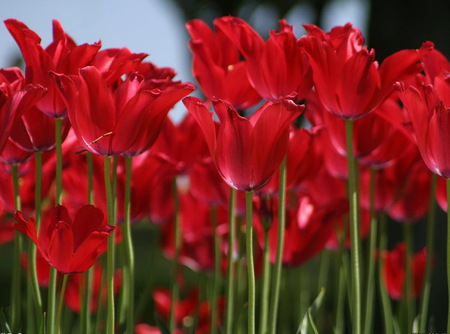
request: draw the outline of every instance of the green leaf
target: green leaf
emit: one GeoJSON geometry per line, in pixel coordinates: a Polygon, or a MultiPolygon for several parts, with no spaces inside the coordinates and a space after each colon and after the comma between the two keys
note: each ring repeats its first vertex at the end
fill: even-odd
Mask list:
{"type": "Polygon", "coordinates": [[[301,322],[297,331],[297,334],[308,334],[310,333],[317,334],[319,333],[315,324],[313,320],[313,316],[316,315],[317,311],[321,305],[322,304],[325,293],[325,288],[322,288],[313,303],[308,309],[301,322]]]}
{"type": "Polygon", "coordinates": [[[0,327],[2,332],[11,332],[11,330],[9,326],[9,324],[7,320],[7,311],[5,308],[1,308],[0,311],[0,327]]]}

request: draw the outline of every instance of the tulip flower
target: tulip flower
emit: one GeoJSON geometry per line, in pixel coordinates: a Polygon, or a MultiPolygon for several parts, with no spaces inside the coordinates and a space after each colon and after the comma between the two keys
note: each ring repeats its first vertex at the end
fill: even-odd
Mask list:
{"type": "Polygon", "coordinates": [[[101,250],[105,250],[105,244],[107,238],[116,227],[105,224],[103,212],[91,205],[85,205],[77,211],[74,221],[69,215],[67,208],[63,206],[58,206],[52,209],[47,217],[43,219],[39,235],[37,235],[36,228],[36,224],[34,219],[25,220],[21,212],[16,210],[15,216],[15,220],[19,223],[14,225],[15,229],[31,238],[36,245],[39,252],[46,261],[60,272],[64,274],[80,273],[86,271],[94,264],[96,259],[101,255],[101,250]]]}
{"type": "Polygon", "coordinates": [[[66,106],[53,80],[51,80],[50,71],[67,74],[76,74],[78,69],[87,65],[91,62],[101,45],[100,43],[76,45],[72,38],[66,34],[61,25],[57,20],[53,20],[53,42],[44,49],[40,44],[41,38],[23,23],[15,19],[7,19],[4,23],[21,50],[26,66],[26,73],[27,83],[40,84],[48,89],[48,93],[38,102],[37,107],[48,116],[66,118],[67,114],[66,106]]]}
{"type": "Polygon", "coordinates": [[[175,82],[163,89],[145,89],[146,82],[142,76],[136,73],[130,75],[113,91],[96,67],[88,66],[79,70],[79,76],[73,78],[63,75],[53,74],[55,80],[67,103],[69,118],[76,135],[83,147],[90,152],[106,156],[117,155],[122,155],[130,157],[140,154],[148,149],[157,138],[167,114],[176,102],[194,90],[194,85],[175,82]]]}
{"type": "Polygon", "coordinates": [[[209,100],[216,99],[223,99],[239,110],[250,108],[262,99],[251,85],[247,75],[248,66],[246,61],[241,60],[241,56],[238,50],[229,38],[216,26],[216,30],[214,33],[209,26],[201,20],[195,19],[187,23],[186,27],[191,37],[189,44],[193,57],[193,63],[192,67],[194,76],[201,87],[204,94],[209,100]]]}
{"type": "Polygon", "coordinates": [[[342,37],[335,41],[332,35],[327,39],[313,35],[303,37],[304,47],[308,54],[313,72],[314,86],[321,101],[327,110],[336,116],[347,119],[356,119],[364,116],[370,112],[386,99],[393,90],[395,82],[412,77],[422,69],[418,63],[421,53],[427,52],[427,49],[415,50],[402,50],[387,57],[379,67],[375,60],[375,52],[366,48],[352,47],[342,48],[342,37]]]}
{"type": "MultiPolygon", "coordinates": [[[[406,249],[404,243],[400,243],[391,251],[384,251],[382,254],[383,265],[382,266],[382,275],[383,281],[391,298],[398,300],[403,296],[405,276],[405,263],[406,249]]],[[[413,285],[408,293],[408,296],[416,297],[421,294],[425,269],[426,255],[427,251],[424,248],[423,250],[415,254],[411,261],[411,266],[413,281],[413,285]]]]}
{"type": "Polygon", "coordinates": [[[222,177],[231,187],[243,191],[251,191],[260,189],[267,184],[285,156],[287,151],[289,138],[289,124],[303,112],[304,106],[297,105],[290,100],[280,100],[272,102],[268,102],[261,107],[248,119],[239,115],[233,106],[221,100],[213,101],[214,108],[221,122],[216,126],[206,105],[199,98],[189,97],[182,100],[197,121],[204,135],[211,154],[222,177]]]}
{"type": "Polygon", "coordinates": [[[312,80],[311,69],[306,52],[303,48],[302,41],[298,41],[293,32],[293,27],[288,24],[285,20],[281,20],[279,32],[271,31],[269,40],[266,43],[257,32],[247,23],[243,20],[235,17],[228,17],[217,18],[214,22],[215,26],[233,42],[243,55],[248,65],[248,76],[252,85],[263,98],[270,100],[274,100],[280,98],[289,98],[298,101],[304,98],[312,86],[312,80]]]}

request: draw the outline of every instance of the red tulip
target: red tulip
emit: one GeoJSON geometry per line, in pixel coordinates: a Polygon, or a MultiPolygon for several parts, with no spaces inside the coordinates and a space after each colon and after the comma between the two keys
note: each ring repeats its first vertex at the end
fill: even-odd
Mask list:
{"type": "Polygon", "coordinates": [[[241,19],[229,16],[216,19],[214,23],[216,27],[234,42],[244,56],[248,65],[248,75],[251,83],[258,93],[264,98],[270,100],[274,100],[280,98],[289,98],[299,100],[303,99],[311,88],[312,84],[311,70],[307,55],[303,48],[303,43],[301,39],[299,42],[293,33],[293,27],[288,24],[285,20],[281,20],[279,32],[271,31],[269,40],[266,43],[260,36],[251,26],[241,19]]]}
{"type": "Polygon", "coordinates": [[[189,44],[193,57],[193,63],[192,67],[194,76],[201,87],[204,94],[209,100],[216,99],[221,99],[229,103],[239,110],[250,108],[262,99],[251,85],[247,76],[247,63],[242,61],[238,50],[229,38],[216,26],[216,30],[214,33],[209,26],[201,20],[195,19],[187,23],[186,27],[191,37],[189,44]]]}
{"type": "Polygon", "coordinates": [[[313,72],[313,80],[316,91],[321,101],[327,110],[337,116],[348,119],[356,119],[364,116],[370,112],[386,99],[393,90],[393,84],[397,81],[410,77],[418,73],[420,69],[418,62],[421,53],[417,50],[403,50],[393,54],[385,59],[380,67],[374,60],[375,56],[374,50],[369,50],[365,47],[361,48],[357,47],[342,48],[342,42],[346,39],[339,38],[336,44],[331,33],[326,41],[322,36],[309,35],[303,38],[313,72]]]}
{"type": "Polygon", "coordinates": [[[175,82],[164,89],[145,89],[146,82],[142,76],[136,73],[130,75],[114,90],[109,86],[98,69],[92,66],[80,69],[78,77],[71,78],[64,75],[52,74],[67,103],[69,119],[80,142],[86,150],[98,154],[110,156],[114,155],[135,156],[147,150],[155,141],[160,131],[167,114],[176,102],[194,90],[194,85],[175,82]]]}
{"type": "MultiPolygon", "coordinates": [[[[391,298],[398,300],[402,298],[404,289],[406,256],[406,247],[404,243],[400,243],[391,251],[384,251],[382,255],[383,264],[382,265],[382,275],[383,281],[391,298]]],[[[408,291],[408,297],[416,297],[421,294],[425,270],[426,256],[427,252],[425,248],[423,250],[415,254],[411,261],[411,266],[413,284],[409,293],[408,291]]]]}
{"type": "Polygon", "coordinates": [[[15,121],[25,113],[34,107],[34,106],[42,97],[45,93],[45,89],[41,86],[25,85],[25,80],[21,72],[18,68],[0,69],[0,154],[5,146],[15,121]]]}
{"type": "Polygon", "coordinates": [[[39,84],[48,89],[48,93],[39,101],[37,105],[40,110],[51,117],[67,117],[67,112],[65,104],[55,84],[50,75],[50,71],[67,74],[76,74],[79,68],[86,66],[90,63],[100,47],[100,43],[77,45],[64,31],[61,25],[57,20],[53,20],[53,42],[45,49],[40,45],[41,39],[37,34],[21,22],[15,19],[9,19],[4,21],[7,28],[19,46],[26,64],[26,77],[28,83],[39,84]]]}
{"type": "Polygon", "coordinates": [[[101,254],[101,250],[106,242],[107,237],[112,233],[115,227],[105,223],[102,211],[91,205],[85,205],[77,211],[74,221],[70,217],[67,209],[63,206],[58,206],[49,211],[49,215],[43,219],[41,229],[38,237],[36,230],[36,223],[34,219],[25,220],[20,211],[16,211],[15,218],[18,223],[14,225],[15,229],[25,234],[33,240],[36,245],[39,252],[48,263],[62,273],[67,274],[84,272],[90,268],[101,254]]]}
{"type": "Polygon", "coordinates": [[[257,190],[263,187],[270,179],[286,155],[289,137],[289,125],[304,110],[304,106],[300,106],[288,100],[280,100],[272,102],[268,102],[261,107],[248,119],[240,116],[232,106],[221,100],[213,101],[214,108],[221,122],[216,125],[207,107],[199,98],[189,97],[183,100],[187,108],[194,116],[203,132],[211,154],[222,177],[230,186],[243,191],[257,190]]]}

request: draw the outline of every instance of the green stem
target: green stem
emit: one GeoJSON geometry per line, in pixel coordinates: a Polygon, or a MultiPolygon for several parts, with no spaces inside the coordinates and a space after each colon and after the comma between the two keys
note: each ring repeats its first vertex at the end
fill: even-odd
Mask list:
{"type": "Polygon", "coordinates": [[[227,277],[226,299],[225,324],[225,332],[231,332],[233,325],[234,283],[234,278],[235,264],[236,262],[234,256],[235,245],[236,231],[235,204],[236,190],[230,187],[229,208],[229,217],[228,222],[229,226],[228,241],[228,254],[227,277]]]}
{"type": "Polygon", "coordinates": [[[243,229],[243,223],[242,225],[243,216],[237,216],[237,224],[238,228],[237,232],[238,248],[238,252],[236,268],[236,279],[235,283],[236,301],[236,306],[234,310],[234,318],[233,331],[230,333],[240,333],[244,331],[244,327],[243,323],[245,319],[246,315],[243,311],[243,307],[245,304],[246,299],[245,294],[246,293],[247,281],[245,278],[245,265],[244,261],[245,241],[245,235],[243,229]]]}
{"type": "Polygon", "coordinates": [[[284,238],[286,219],[285,220],[286,210],[286,158],[284,158],[279,170],[280,170],[279,189],[278,216],[278,231],[277,240],[276,259],[274,267],[274,278],[272,287],[271,302],[271,306],[269,324],[270,333],[275,334],[276,332],[278,312],[280,290],[280,286],[282,270],[282,261],[284,245],[284,238]]]}
{"type": "Polygon", "coordinates": [[[68,279],[69,275],[70,274],[64,274],[63,279],[60,296],[60,298],[57,315],[56,326],[56,333],[60,334],[62,310],[64,303],[64,297],[68,279]]]}
{"type": "MultiPolygon", "coordinates": [[[[394,333],[393,317],[390,299],[383,281],[383,276],[382,272],[383,262],[381,257],[379,261],[378,270],[379,286],[382,304],[383,317],[384,323],[384,334],[390,334],[394,333]]],[[[380,258],[385,250],[387,246],[386,216],[384,214],[381,216],[380,227],[379,250],[380,258]]]]}
{"type": "Polygon", "coordinates": [[[413,320],[415,312],[414,301],[412,294],[412,288],[414,283],[413,279],[414,279],[412,271],[411,263],[413,254],[413,245],[412,226],[407,222],[404,226],[404,236],[406,245],[405,264],[405,285],[404,294],[406,310],[406,322],[405,327],[407,332],[410,332],[412,329],[413,320]]]}
{"type": "Polygon", "coordinates": [[[370,234],[368,256],[367,262],[368,264],[367,283],[366,288],[366,306],[365,310],[364,333],[369,334],[372,332],[372,327],[374,299],[375,279],[375,251],[377,240],[377,222],[375,210],[375,195],[376,191],[375,187],[376,175],[376,171],[373,167],[370,170],[370,184],[369,188],[370,194],[370,234]]]}
{"type": "Polygon", "coordinates": [[[355,162],[353,150],[353,120],[349,119],[346,119],[346,135],[348,167],[348,180],[349,204],[350,218],[351,254],[352,293],[352,314],[353,328],[352,332],[355,334],[361,334],[361,284],[360,279],[361,275],[360,260],[359,223],[358,207],[357,182],[355,168],[355,162]]]}
{"type": "Polygon", "coordinates": [[[180,211],[179,194],[178,196],[177,180],[175,177],[172,184],[172,190],[174,205],[174,223],[175,227],[174,232],[174,239],[175,251],[174,258],[172,264],[172,287],[171,302],[169,320],[169,326],[171,333],[176,329],[175,307],[178,301],[179,297],[179,289],[177,277],[179,264],[179,260],[181,249],[181,240],[180,211]]]}
{"type": "MultiPolygon", "coordinates": [[[[114,231],[108,239],[107,260],[107,272],[106,276],[107,286],[107,315],[106,334],[114,334],[115,330],[115,317],[114,294],[114,285],[115,253],[115,234],[114,231]]],[[[111,184],[111,172],[110,168],[111,162],[109,156],[104,156],[104,168],[105,186],[107,206],[108,216],[108,224],[115,226],[114,209],[114,199],[111,184]]]]}
{"type": "Polygon", "coordinates": [[[214,234],[214,268],[213,291],[211,301],[211,334],[217,333],[218,315],[218,306],[217,304],[221,282],[221,261],[220,238],[217,230],[218,226],[217,207],[213,206],[211,209],[211,219],[213,224],[214,234]]]}
{"type": "MultiPolygon", "coordinates": [[[[11,288],[11,328],[14,333],[18,331],[20,326],[21,316],[20,308],[21,304],[21,279],[20,258],[22,250],[22,237],[20,233],[16,231],[14,241],[14,256],[12,273],[11,288]]],[[[21,204],[19,190],[19,182],[18,165],[11,165],[13,188],[15,210],[21,210],[21,204]]]]}
{"type": "MultiPolygon", "coordinates": [[[[85,287],[81,294],[83,295],[80,314],[80,327],[82,333],[91,333],[91,326],[90,309],[92,289],[93,273],[94,269],[92,266],[85,274],[85,287]]],[[[88,190],[87,193],[87,200],[89,204],[94,204],[93,191],[93,162],[92,153],[88,152],[86,153],[87,171],[88,190]]]]}
{"type": "Polygon", "coordinates": [[[247,264],[248,286],[248,313],[247,334],[255,334],[255,298],[256,294],[254,265],[253,250],[253,226],[252,222],[253,218],[253,208],[252,197],[253,193],[250,191],[245,191],[246,203],[246,250],[247,264]]]}
{"type": "Polygon", "coordinates": [[[447,211],[447,276],[448,298],[449,303],[448,301],[449,306],[448,309],[447,328],[447,332],[450,332],[450,179],[446,179],[447,199],[448,206],[447,211]]]}
{"type": "Polygon", "coordinates": [[[262,334],[266,333],[267,328],[268,316],[269,292],[270,292],[270,271],[271,267],[270,260],[269,235],[268,230],[264,229],[264,239],[263,262],[263,269],[262,276],[260,304],[259,327],[259,333],[262,334]]]}
{"type": "Polygon", "coordinates": [[[131,230],[130,212],[131,200],[131,186],[132,164],[132,157],[126,157],[125,160],[126,165],[125,170],[126,176],[124,198],[125,199],[124,206],[124,245],[126,252],[126,263],[128,279],[127,281],[128,287],[127,318],[126,325],[127,333],[132,334],[134,329],[134,254],[131,230]]]}
{"type": "Polygon", "coordinates": [[[436,204],[435,195],[436,189],[437,175],[432,172],[431,179],[431,184],[428,215],[427,222],[427,235],[426,248],[427,254],[425,271],[424,284],[421,302],[420,323],[419,328],[420,332],[425,332],[427,327],[428,309],[430,297],[431,285],[431,278],[434,247],[435,223],[436,204]]]}

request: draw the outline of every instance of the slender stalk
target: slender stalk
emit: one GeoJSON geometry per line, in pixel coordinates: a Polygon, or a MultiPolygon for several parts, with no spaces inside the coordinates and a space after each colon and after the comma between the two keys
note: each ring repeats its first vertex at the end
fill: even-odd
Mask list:
{"type": "Polygon", "coordinates": [[[180,214],[180,207],[178,191],[176,178],[174,178],[172,185],[172,190],[174,205],[174,213],[175,211],[174,222],[175,226],[174,237],[175,252],[174,257],[172,264],[172,286],[171,303],[169,321],[169,326],[171,333],[176,329],[175,308],[177,301],[178,303],[179,295],[179,288],[177,278],[179,264],[179,260],[181,249],[181,237],[180,214]]]}
{"type": "Polygon", "coordinates": [[[64,297],[68,279],[69,278],[69,274],[65,274],[63,277],[63,280],[61,289],[60,298],[57,315],[56,326],[56,332],[59,334],[60,332],[61,325],[61,321],[62,311],[64,303],[64,297]]]}
{"type": "Polygon", "coordinates": [[[124,203],[124,245],[126,253],[126,263],[128,279],[127,281],[128,287],[128,302],[127,300],[126,327],[127,333],[132,334],[134,329],[134,254],[131,230],[130,210],[131,202],[131,186],[132,164],[132,157],[126,157],[125,160],[126,165],[125,168],[126,178],[125,182],[124,203]]]}
{"type": "MultiPolygon", "coordinates": [[[[394,333],[393,316],[392,312],[391,303],[387,291],[383,282],[382,271],[382,261],[380,258],[378,269],[379,286],[382,304],[383,319],[384,323],[384,334],[390,334],[394,333]]],[[[381,255],[387,246],[386,218],[384,214],[381,216],[380,225],[379,252],[381,255]]]]}
{"type": "MultiPolygon", "coordinates": [[[[16,231],[14,241],[14,253],[12,274],[11,287],[11,328],[13,332],[18,332],[20,326],[21,318],[20,305],[21,307],[21,279],[20,258],[22,250],[22,237],[20,233],[16,231]]],[[[18,165],[11,165],[14,199],[15,210],[21,210],[21,204],[19,190],[19,182],[18,165]]]]}
{"type": "MultiPolygon", "coordinates": [[[[447,211],[447,280],[448,292],[448,296],[449,306],[450,304],[450,179],[446,179],[447,199],[448,206],[447,211]]],[[[448,308],[447,328],[447,332],[450,332],[450,306],[448,308]]]]}
{"type": "Polygon", "coordinates": [[[230,187],[229,208],[229,217],[228,222],[229,226],[228,241],[228,260],[227,273],[226,282],[227,280],[226,296],[227,300],[226,300],[225,323],[225,332],[231,332],[233,325],[234,283],[234,279],[235,265],[236,261],[234,255],[235,246],[236,230],[235,208],[235,204],[236,190],[230,187]]]}
{"type": "Polygon", "coordinates": [[[413,284],[414,284],[413,279],[414,279],[411,265],[413,250],[412,225],[405,223],[404,226],[404,237],[406,245],[405,264],[405,284],[404,295],[406,311],[406,323],[405,327],[407,332],[411,332],[415,312],[414,308],[414,300],[411,295],[413,284]]]}
{"type": "Polygon", "coordinates": [[[375,210],[375,191],[376,171],[373,167],[370,170],[370,184],[369,188],[370,194],[370,231],[368,257],[367,261],[368,265],[367,281],[366,290],[366,305],[365,310],[364,333],[369,334],[372,332],[372,327],[374,299],[375,277],[375,251],[377,240],[377,222],[375,210]]]}
{"type": "MultiPolygon", "coordinates": [[[[62,202],[62,132],[62,118],[55,118],[55,133],[56,155],[56,177],[55,184],[56,182],[55,204],[59,206],[62,202]]],[[[50,272],[50,277],[48,289],[48,302],[47,311],[47,328],[48,334],[55,334],[56,300],[57,272],[55,268],[51,267],[50,272]]]]}
{"type": "Polygon", "coordinates": [[[263,267],[261,288],[260,299],[260,304],[259,327],[259,333],[262,334],[266,333],[267,328],[268,316],[269,292],[270,292],[270,271],[271,267],[270,260],[269,235],[268,230],[264,228],[264,238],[263,261],[263,267]]]}
{"type": "Polygon", "coordinates": [[[246,246],[247,268],[248,290],[248,305],[247,334],[255,334],[255,308],[256,288],[254,267],[253,244],[253,208],[252,197],[253,193],[250,191],[245,191],[246,203],[246,246]]]}
{"type": "Polygon", "coordinates": [[[214,270],[213,287],[213,291],[211,301],[211,334],[217,333],[218,315],[218,307],[217,303],[218,299],[221,282],[221,259],[220,240],[219,235],[217,231],[218,224],[217,213],[217,207],[214,205],[211,209],[211,219],[213,224],[214,234],[214,270]]]}
{"type": "MultiPolygon", "coordinates": [[[[106,334],[114,334],[115,330],[115,316],[114,293],[115,248],[115,232],[108,238],[107,261],[107,272],[106,276],[107,286],[107,315],[106,334]]],[[[108,216],[108,224],[115,226],[116,224],[114,217],[114,199],[111,184],[111,172],[110,168],[111,162],[109,156],[104,156],[104,168],[105,186],[108,216]]]]}
{"type": "Polygon", "coordinates": [[[237,221],[238,231],[237,235],[238,245],[238,252],[236,270],[236,279],[235,283],[236,297],[236,307],[234,311],[234,317],[237,321],[234,321],[233,330],[231,333],[240,333],[244,332],[244,327],[243,323],[247,315],[243,312],[242,307],[245,303],[246,299],[245,295],[247,287],[247,281],[245,278],[245,265],[244,261],[245,243],[246,242],[242,224],[243,216],[237,216],[237,221]]]}
{"type": "Polygon", "coordinates": [[[427,222],[427,237],[426,246],[427,254],[425,271],[424,284],[421,301],[420,311],[420,315],[419,328],[420,332],[425,332],[427,327],[428,309],[430,297],[431,285],[431,278],[434,247],[435,224],[436,204],[435,195],[436,189],[437,175],[432,172],[431,179],[431,184],[428,215],[427,222]]]}
{"type": "Polygon", "coordinates": [[[352,319],[353,327],[352,332],[355,334],[359,334],[362,332],[361,325],[361,274],[360,261],[359,222],[358,207],[357,184],[355,169],[355,161],[353,151],[353,120],[346,119],[346,135],[348,167],[348,187],[350,206],[350,215],[351,259],[352,291],[352,319]]]}
{"type": "MultiPolygon", "coordinates": [[[[80,315],[80,328],[82,333],[91,333],[91,326],[90,309],[92,289],[93,276],[93,272],[94,268],[92,266],[85,274],[85,286],[82,292],[82,301],[80,315]]],[[[87,181],[88,185],[87,196],[87,201],[90,205],[94,203],[93,192],[93,162],[92,153],[88,152],[86,153],[87,171],[87,181]]]]}
{"type": "Polygon", "coordinates": [[[281,279],[282,269],[282,258],[284,246],[285,221],[286,197],[286,158],[284,158],[280,168],[279,191],[278,214],[278,231],[277,240],[276,259],[274,267],[274,275],[271,298],[271,304],[269,324],[269,333],[274,334],[276,333],[277,322],[281,279]]]}

